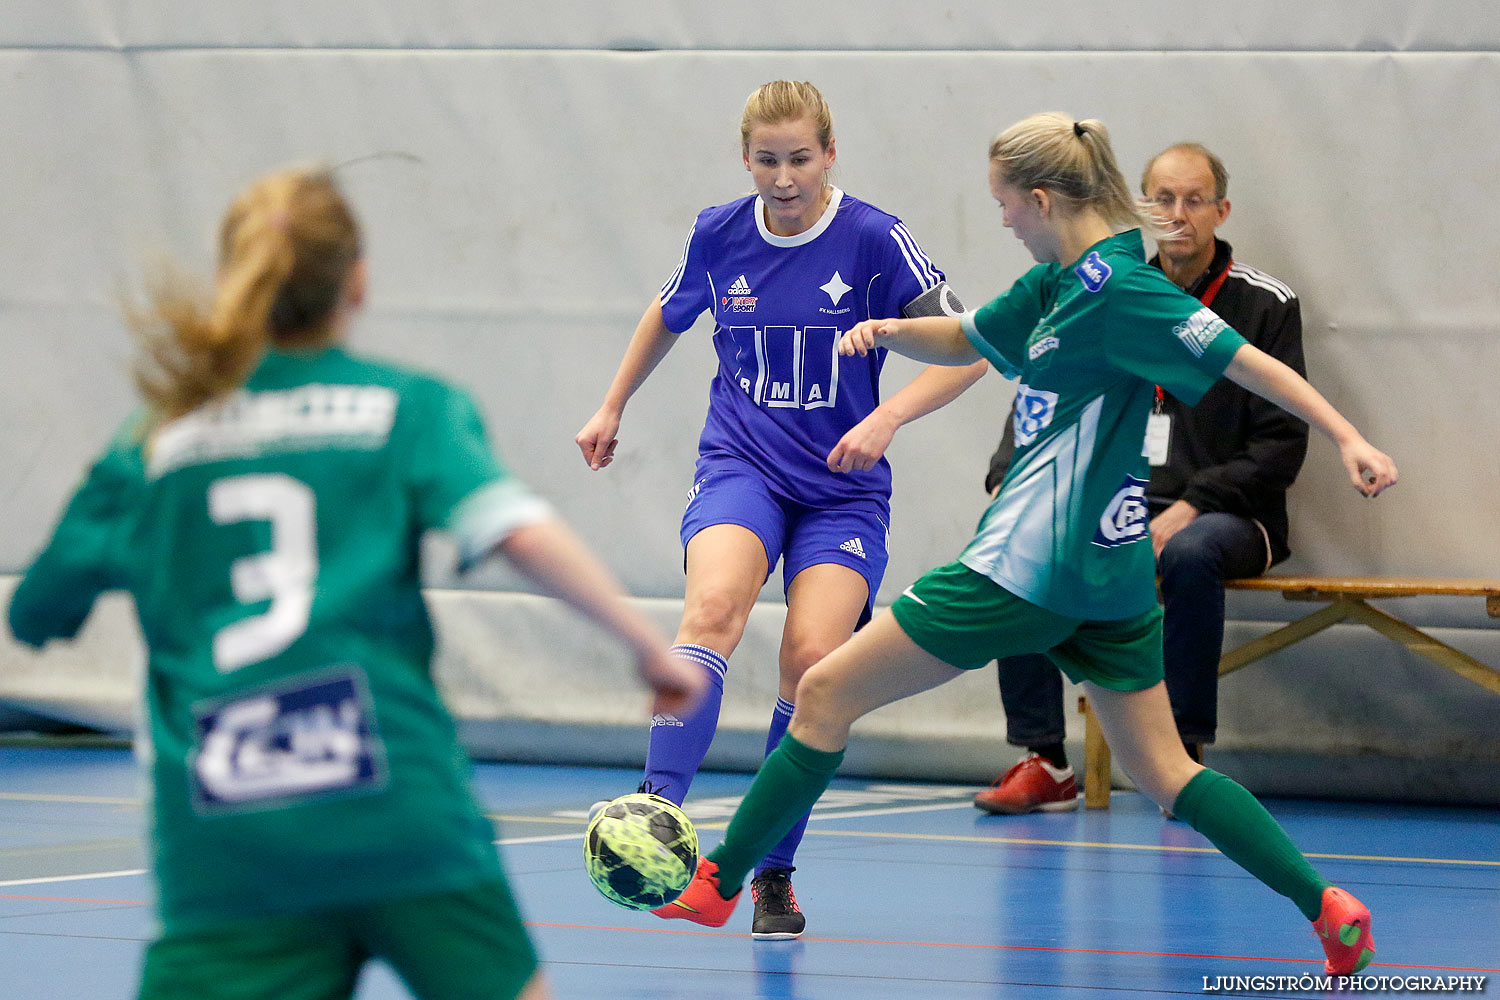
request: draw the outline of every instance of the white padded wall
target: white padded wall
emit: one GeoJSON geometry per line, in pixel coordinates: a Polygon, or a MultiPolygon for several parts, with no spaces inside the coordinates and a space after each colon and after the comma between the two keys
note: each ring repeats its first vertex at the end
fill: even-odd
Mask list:
{"type": "MultiPolygon", "coordinates": [[[[148,253],[164,249],[206,271],[210,230],[227,198],[252,175],[286,161],[390,153],[348,168],[347,183],[367,221],[376,282],[373,304],[356,342],[462,379],[477,388],[505,454],[613,555],[635,592],[666,597],[681,591],[673,540],[712,364],[705,323],[690,333],[627,413],[620,461],[604,475],[587,475],[569,441],[605,387],[641,308],[674,264],[694,209],[746,190],[734,126],[744,93],[776,74],[813,78],[827,91],[837,115],[843,186],[901,215],[972,304],[1000,290],[1028,263],[985,194],[983,148],[995,129],[1034,109],[1054,107],[1105,119],[1131,176],[1154,149],[1182,137],[1204,139],[1230,164],[1234,213],[1224,231],[1242,259],[1282,277],[1302,294],[1313,380],[1403,466],[1404,483],[1375,505],[1358,501],[1321,441],[1292,496],[1298,565],[1330,570],[1484,576],[1500,563],[1500,533],[1473,499],[1495,481],[1500,419],[1492,378],[1500,352],[1493,330],[1500,289],[1484,265],[1500,248],[1487,181],[1500,173],[1500,155],[1483,124],[1500,96],[1500,60],[1493,52],[791,51],[499,49],[355,47],[232,47],[222,32],[262,30],[283,44],[312,45],[281,21],[197,26],[214,47],[191,45],[163,8],[128,7],[132,46],[0,49],[3,211],[11,238],[0,244],[1,466],[9,471],[0,503],[0,568],[16,569],[36,547],[79,467],[130,403],[122,372],[129,350],[112,308],[116,289],[140,275],[148,253]]],[[[897,468],[895,555],[885,596],[961,543],[978,510],[980,468],[1004,418],[1010,389],[992,377],[956,406],[902,432],[891,452],[897,468]]],[[[79,23],[58,25],[64,41],[109,12],[75,10],[79,23]]],[[[895,361],[887,391],[916,369],[895,361]]]]}
{"type": "MultiPolygon", "coordinates": [[[[10,0],[0,21],[0,207],[0,525],[0,571],[17,571],[41,542],[82,468],[132,403],[114,297],[162,249],[207,274],[211,231],[228,198],[253,175],[289,161],[377,156],[347,168],[344,182],[365,219],[375,284],[355,345],[436,370],[475,388],[502,453],[571,519],[643,598],[681,599],[677,530],[713,364],[706,323],[687,334],[627,411],[619,460],[603,474],[588,473],[570,440],[600,398],[641,310],[674,265],[695,210],[747,191],[736,127],[743,96],[765,79],[788,76],[816,81],[836,112],[841,186],[903,217],[971,305],[999,292],[1030,263],[986,193],[984,150],[994,131],[1029,112],[1054,108],[1105,120],[1131,179],[1152,152],[1178,139],[1203,140],[1228,162],[1234,211],[1224,231],[1241,259],[1283,278],[1301,294],[1312,380],[1402,466],[1402,484],[1372,504],[1350,490],[1331,446],[1317,440],[1292,497],[1294,569],[1492,577],[1500,563],[1500,535],[1490,501],[1500,475],[1500,404],[1497,400],[1500,214],[1490,190],[1500,170],[1492,123],[1500,100],[1500,30],[1481,3],[1365,3],[1358,12],[1282,1],[1241,4],[1205,18],[1203,5],[1174,1],[1143,8],[1083,0],[1057,21],[1038,21],[1033,3],[768,3],[730,9],[692,3],[493,5],[470,0],[227,4],[10,0]]],[[[891,563],[882,599],[959,549],[979,515],[984,462],[999,435],[1012,389],[993,375],[951,407],[901,431],[890,452],[896,472],[891,563]]],[[[775,628],[753,633],[735,662],[774,662],[775,628]]],[[[504,591],[516,582],[494,569],[460,585],[504,591]]],[[[887,393],[917,370],[892,358],[887,393]]],[[[779,579],[764,594],[776,614],[779,579]]],[[[452,584],[435,558],[434,583],[452,584]]]]}
{"type": "Polygon", "coordinates": [[[769,51],[1052,50],[1394,51],[1495,49],[1500,33],[1484,0],[1439,0],[1419,6],[1395,0],[1368,0],[1356,10],[1284,0],[1253,0],[1210,13],[1195,0],[1159,0],[1147,7],[1096,0],[1076,0],[1057,18],[1017,0],[953,0],[929,4],[828,0],[812,8],[795,0],[760,0],[730,10],[692,0],[638,0],[627,7],[595,0],[555,0],[546,4],[489,4],[474,0],[327,0],[313,5],[295,0],[265,0],[253,5],[202,5],[193,9],[169,0],[9,0],[0,42],[6,45],[127,47],[201,46],[338,47],[421,49],[693,49],[769,51]]]}

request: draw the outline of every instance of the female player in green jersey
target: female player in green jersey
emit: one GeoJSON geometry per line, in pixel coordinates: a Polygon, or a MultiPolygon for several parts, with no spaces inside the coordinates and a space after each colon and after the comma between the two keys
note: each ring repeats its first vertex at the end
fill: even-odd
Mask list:
{"type": "Polygon", "coordinates": [[[1355,488],[1371,498],[1396,481],[1396,468],[1299,375],[1258,350],[1145,262],[1140,231],[1115,229],[1154,224],[1130,196],[1101,123],[1053,113],[1028,117],[1000,134],[990,148],[990,186],[1009,226],[1039,263],[996,300],[962,317],[868,320],[846,334],[839,349],[861,355],[880,346],[929,362],[964,365],[981,356],[1020,382],[1014,409],[1016,451],[1000,491],[959,560],[924,575],[868,627],[811,668],[802,679],[788,735],[764,764],[719,847],[702,859],[695,881],[677,903],[693,920],[718,927],[728,919],[749,866],[820,796],[840,762],[852,722],[880,706],[937,686],[1001,656],[1039,651],[1085,688],[1118,761],[1143,792],[1201,832],[1230,858],[1297,905],[1324,945],[1329,973],[1347,974],[1365,967],[1374,954],[1367,908],[1320,877],[1255,798],[1235,782],[1192,761],[1178,740],[1163,682],[1160,612],[1155,601],[1142,446],[1156,384],[1191,404],[1222,374],[1291,411],[1334,440],[1355,488]]]}
{"type": "Polygon", "coordinates": [[[137,379],[147,404],[94,467],[14,595],[8,619],[17,638],[35,645],[75,635],[100,591],[122,587],[132,593],[149,650],[146,693],[153,753],[153,843],[161,932],[145,953],[142,998],[325,1000],[349,996],[366,959],[384,958],[419,998],[544,997],[545,985],[492,844],[494,833],[469,792],[463,756],[430,674],[434,635],[418,584],[418,544],[427,528],[454,534],[465,566],[497,552],[628,646],[661,711],[685,711],[702,695],[702,677],[668,654],[664,638],[625,602],[612,577],[550,512],[496,461],[470,397],[433,377],[348,354],[339,346],[365,295],[367,275],[357,223],[328,172],[292,170],[264,176],[239,195],[221,223],[215,297],[204,304],[169,280],[157,288],[151,309],[130,316],[145,345],[137,379]]]}

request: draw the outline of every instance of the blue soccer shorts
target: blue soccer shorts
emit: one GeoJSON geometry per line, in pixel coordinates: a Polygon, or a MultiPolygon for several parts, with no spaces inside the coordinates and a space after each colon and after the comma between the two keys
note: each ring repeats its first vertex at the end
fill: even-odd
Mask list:
{"type": "Polygon", "coordinates": [[[760,539],[767,555],[768,574],[781,561],[785,589],[800,571],[819,564],[844,565],[863,576],[869,588],[866,607],[859,624],[867,623],[888,561],[889,507],[882,499],[863,498],[846,501],[832,507],[815,507],[797,503],[777,494],[763,476],[747,463],[717,458],[711,462],[700,462],[682,521],[680,535],[684,548],[696,533],[712,525],[733,524],[747,528],[760,539]]]}

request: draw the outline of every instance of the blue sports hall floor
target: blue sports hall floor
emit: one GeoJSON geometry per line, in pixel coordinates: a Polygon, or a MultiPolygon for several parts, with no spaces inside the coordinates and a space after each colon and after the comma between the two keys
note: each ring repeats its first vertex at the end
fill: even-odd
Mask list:
{"type": "MultiPolygon", "coordinates": [[[[1109,811],[989,818],[970,806],[974,788],[840,779],[819,804],[798,858],[797,895],[808,917],[808,933],[795,942],[753,942],[747,901],[721,931],[617,909],[595,893],[581,870],[581,835],[588,803],[631,790],[639,775],[621,770],[479,764],[474,777],[557,998],[893,998],[1057,998],[1063,1000],[1200,995],[1244,996],[1409,995],[1440,982],[1500,996],[1500,810],[1276,800],[1267,805],[1326,876],[1360,896],[1373,910],[1378,957],[1352,992],[1327,991],[1309,977],[1321,976],[1321,952],[1301,914],[1137,794],[1116,791],[1109,811]]],[[[8,1000],[121,1000],[132,996],[143,944],[151,933],[140,780],[125,749],[0,746],[0,996],[8,1000]]],[[[699,777],[687,804],[707,846],[713,844],[749,777],[709,773],[699,777]]],[[[379,966],[367,970],[357,995],[365,1000],[407,996],[398,982],[379,966]]]]}

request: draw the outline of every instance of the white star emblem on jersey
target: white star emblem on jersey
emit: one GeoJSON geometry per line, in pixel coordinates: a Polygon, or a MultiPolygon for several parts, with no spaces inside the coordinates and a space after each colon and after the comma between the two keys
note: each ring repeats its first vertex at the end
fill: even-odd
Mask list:
{"type": "Polygon", "coordinates": [[[853,288],[845,284],[839,272],[835,271],[831,279],[819,289],[825,291],[830,297],[834,306],[838,305],[843,296],[853,288]]]}

